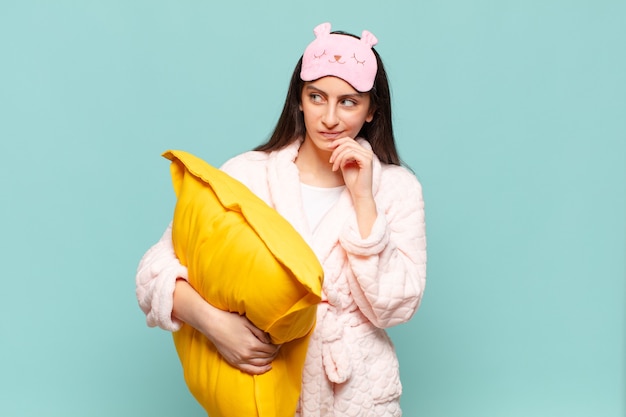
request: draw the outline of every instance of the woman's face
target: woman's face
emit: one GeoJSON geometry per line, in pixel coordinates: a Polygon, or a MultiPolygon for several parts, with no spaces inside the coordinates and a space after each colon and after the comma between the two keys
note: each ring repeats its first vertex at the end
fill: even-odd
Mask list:
{"type": "Polygon", "coordinates": [[[319,150],[329,150],[328,146],[333,140],[344,137],[356,138],[364,123],[372,120],[373,112],[370,108],[370,94],[357,92],[350,84],[339,78],[328,76],[311,82],[305,82],[302,90],[300,107],[303,112],[306,131],[305,140],[310,140],[319,150]]]}

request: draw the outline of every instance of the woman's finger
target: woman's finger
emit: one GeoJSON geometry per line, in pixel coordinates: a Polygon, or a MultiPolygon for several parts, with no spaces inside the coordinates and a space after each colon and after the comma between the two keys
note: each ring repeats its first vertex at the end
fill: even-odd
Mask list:
{"type": "Polygon", "coordinates": [[[363,149],[358,149],[351,147],[346,147],[342,149],[340,148],[336,149],[337,154],[334,154],[334,159],[332,168],[334,172],[335,171],[340,168],[355,163],[360,167],[364,166],[367,162],[371,160],[371,156],[363,149]]]}
{"type": "Polygon", "coordinates": [[[260,341],[264,343],[271,343],[271,339],[269,335],[265,332],[259,329],[253,324],[248,320],[247,325],[248,328],[256,338],[260,341]]]}
{"type": "Polygon", "coordinates": [[[247,364],[242,364],[241,366],[237,366],[238,369],[248,374],[253,375],[260,375],[265,373],[271,370],[273,366],[269,365],[258,366],[247,364]]]}

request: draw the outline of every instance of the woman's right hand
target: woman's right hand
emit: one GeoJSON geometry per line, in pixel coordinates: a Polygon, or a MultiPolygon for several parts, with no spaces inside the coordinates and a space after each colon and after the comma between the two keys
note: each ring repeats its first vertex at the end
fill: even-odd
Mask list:
{"type": "Polygon", "coordinates": [[[271,363],[278,353],[280,345],[274,345],[267,334],[253,325],[245,316],[220,310],[211,306],[214,310],[210,318],[207,318],[204,334],[216,347],[219,352],[229,364],[242,371],[252,375],[263,374],[271,369],[271,363]]]}
{"type": "Polygon", "coordinates": [[[280,346],[272,344],[269,335],[256,327],[244,316],[218,309],[204,300],[187,281],[180,279],[175,283],[173,315],[180,320],[190,325],[205,335],[216,347],[218,351],[230,365],[244,372],[254,375],[263,374],[271,369],[271,363],[278,353],[280,346]]]}

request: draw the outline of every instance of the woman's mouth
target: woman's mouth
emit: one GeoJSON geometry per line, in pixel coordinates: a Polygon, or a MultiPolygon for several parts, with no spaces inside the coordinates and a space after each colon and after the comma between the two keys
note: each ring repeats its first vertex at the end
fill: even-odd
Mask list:
{"type": "Polygon", "coordinates": [[[327,139],[336,139],[342,136],[342,132],[319,132],[320,135],[327,139]]]}

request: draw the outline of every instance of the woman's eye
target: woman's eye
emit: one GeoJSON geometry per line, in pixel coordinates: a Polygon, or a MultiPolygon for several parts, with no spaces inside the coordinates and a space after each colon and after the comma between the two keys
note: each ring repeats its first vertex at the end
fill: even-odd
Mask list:
{"type": "Polygon", "coordinates": [[[348,107],[356,106],[357,103],[355,101],[346,99],[341,102],[342,105],[348,107]]]}
{"type": "Polygon", "coordinates": [[[314,93],[309,95],[311,96],[310,97],[311,101],[316,102],[321,102],[322,100],[322,99],[321,95],[314,93]]]}

